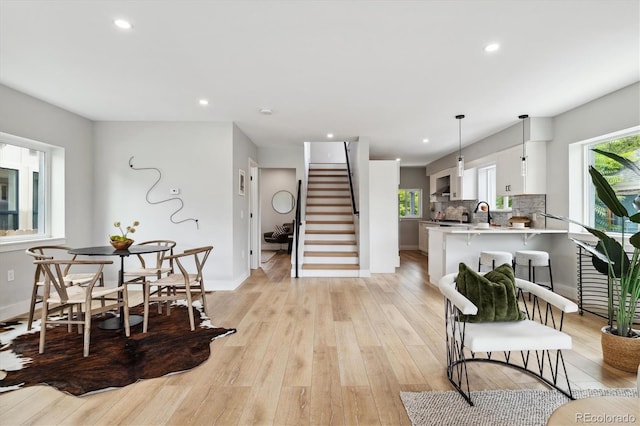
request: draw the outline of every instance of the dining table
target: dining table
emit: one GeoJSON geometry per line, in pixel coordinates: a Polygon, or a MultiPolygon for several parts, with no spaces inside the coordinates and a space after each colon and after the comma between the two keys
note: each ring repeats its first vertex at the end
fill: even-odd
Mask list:
{"type": "MultiPolygon", "coordinates": [[[[68,254],[87,256],[120,256],[120,268],[118,274],[118,287],[122,286],[124,282],[124,259],[131,255],[135,255],[153,253],[170,250],[168,246],[148,245],[133,245],[126,249],[118,250],[111,246],[100,246],[69,249],[68,254]]],[[[103,321],[99,324],[99,328],[106,330],[116,330],[124,328],[124,309],[121,304],[118,316],[103,321]]],[[[131,327],[142,323],[143,317],[139,315],[129,315],[129,321],[131,327]]],[[[122,292],[120,292],[119,297],[122,298],[122,292]]]]}

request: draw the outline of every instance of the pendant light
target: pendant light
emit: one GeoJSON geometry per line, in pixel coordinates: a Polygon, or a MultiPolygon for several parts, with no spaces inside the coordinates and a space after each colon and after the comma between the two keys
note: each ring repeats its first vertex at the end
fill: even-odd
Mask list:
{"type": "Polygon", "coordinates": [[[457,164],[457,173],[458,177],[462,177],[464,173],[464,158],[461,153],[461,120],[466,117],[464,116],[466,115],[457,115],[454,117],[458,120],[459,124],[459,150],[457,164]]]}
{"type": "Polygon", "coordinates": [[[529,116],[525,114],[517,117],[522,121],[522,146],[521,169],[521,174],[523,177],[527,175],[527,162],[525,142],[525,121],[529,116]]]}

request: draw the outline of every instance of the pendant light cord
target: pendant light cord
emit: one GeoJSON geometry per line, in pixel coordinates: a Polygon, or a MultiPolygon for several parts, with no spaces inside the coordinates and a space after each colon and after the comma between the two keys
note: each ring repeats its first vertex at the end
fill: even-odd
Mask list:
{"type": "Polygon", "coordinates": [[[461,152],[461,119],[465,118],[465,115],[456,115],[456,117],[454,118],[458,119],[459,125],[459,154],[458,158],[460,159],[462,157],[461,152]]]}
{"type": "Polygon", "coordinates": [[[526,157],[525,144],[525,118],[526,120],[529,116],[525,114],[524,115],[520,115],[518,118],[522,120],[522,158],[524,158],[526,157]]]}

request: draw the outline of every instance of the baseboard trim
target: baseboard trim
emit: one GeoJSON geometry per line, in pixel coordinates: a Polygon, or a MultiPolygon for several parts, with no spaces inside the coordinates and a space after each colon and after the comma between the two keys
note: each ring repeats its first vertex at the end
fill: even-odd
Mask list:
{"type": "Polygon", "coordinates": [[[9,305],[0,307],[0,320],[3,321],[27,314],[29,311],[29,300],[28,299],[9,305]]]}

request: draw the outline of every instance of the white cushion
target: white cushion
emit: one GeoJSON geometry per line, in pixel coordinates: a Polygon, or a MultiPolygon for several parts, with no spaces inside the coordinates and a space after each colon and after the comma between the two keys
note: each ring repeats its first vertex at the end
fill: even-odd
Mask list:
{"type": "MultiPolygon", "coordinates": [[[[493,352],[508,351],[572,349],[572,337],[565,333],[531,320],[523,320],[521,321],[481,323],[467,323],[465,333],[465,346],[473,352],[493,352]]],[[[451,330],[449,326],[447,331],[451,336],[451,330]]]]}
{"type": "Polygon", "coordinates": [[[516,264],[524,266],[529,266],[529,260],[531,260],[531,266],[548,266],[549,262],[549,254],[544,251],[526,250],[516,251],[516,264]]]}
{"type": "Polygon", "coordinates": [[[513,257],[510,252],[498,251],[482,251],[480,254],[480,261],[481,265],[487,265],[491,266],[495,260],[495,266],[499,266],[505,263],[511,265],[513,257]]]}

